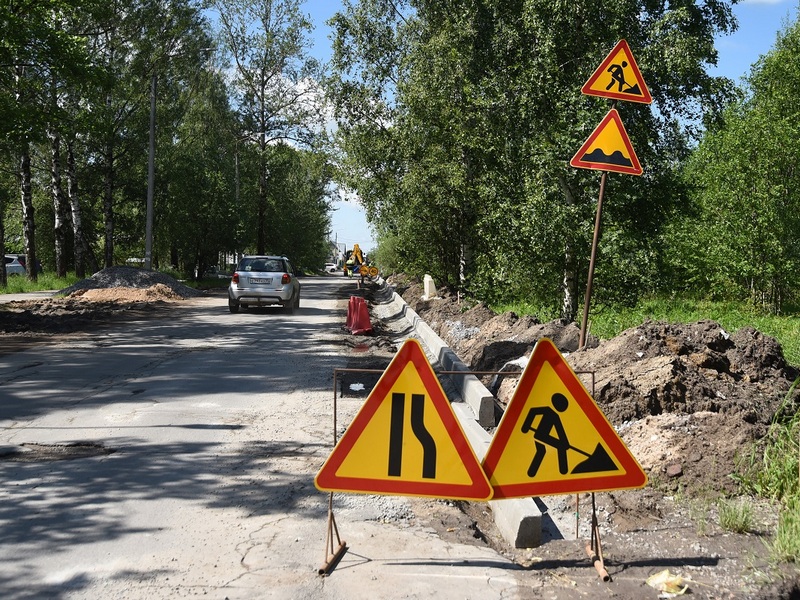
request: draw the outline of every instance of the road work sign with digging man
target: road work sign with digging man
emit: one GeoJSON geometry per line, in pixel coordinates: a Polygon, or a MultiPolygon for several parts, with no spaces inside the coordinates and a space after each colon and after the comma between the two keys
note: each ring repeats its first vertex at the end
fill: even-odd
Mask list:
{"type": "Polygon", "coordinates": [[[647,482],[647,476],[553,343],[548,339],[541,339],[536,346],[499,424],[482,464],[484,470],[494,490],[494,499],[605,491],[643,487],[647,482]]]}

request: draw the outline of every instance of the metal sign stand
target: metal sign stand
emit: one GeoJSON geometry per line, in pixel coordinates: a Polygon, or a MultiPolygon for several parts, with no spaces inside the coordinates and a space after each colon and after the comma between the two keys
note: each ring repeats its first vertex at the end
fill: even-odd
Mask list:
{"type": "MultiPolygon", "coordinates": [[[[587,340],[588,319],[592,290],[593,278],[595,267],[597,249],[601,228],[602,204],[603,203],[608,172],[603,171],[601,176],[599,193],[594,230],[584,307],[580,332],[579,348],[585,348],[587,340]]],[[[595,502],[595,493],[592,492],[591,542],[585,548],[602,581],[609,582],[611,578],[604,566],[602,549],[595,502]]],[[[576,514],[579,500],[576,495],[576,514]]],[[[592,397],[594,397],[594,376],[593,379],[593,392],[592,397]]]]}
{"type": "MultiPolygon", "coordinates": [[[[328,576],[344,555],[347,549],[346,542],[341,539],[335,519],[333,508],[333,492],[329,493],[326,535],[325,559],[318,571],[320,576],[328,576]],[[338,546],[334,546],[334,535],[335,535],[338,546]]],[[[334,369],[333,376],[333,444],[334,448],[338,442],[337,433],[337,377],[339,369],[334,369]]]]}
{"type": "Polygon", "coordinates": [[[333,511],[333,491],[329,496],[327,526],[327,534],[325,560],[319,570],[319,575],[324,576],[329,574],[342,558],[347,549],[347,545],[340,537],[333,511]],[[334,547],[334,533],[338,547],[334,547]]]}
{"type": "MultiPolygon", "coordinates": [[[[326,576],[331,573],[347,551],[346,542],[341,539],[335,519],[333,508],[333,492],[329,494],[326,539],[325,559],[318,571],[320,576],[326,576]]],[[[333,444],[334,448],[338,442],[337,429],[338,399],[338,373],[375,373],[382,374],[385,370],[375,369],[364,369],[334,368],[333,373],[333,444]]],[[[519,376],[522,372],[480,371],[438,371],[437,375],[492,375],[519,376]]]]}
{"type": "Polygon", "coordinates": [[[603,582],[608,582],[612,579],[604,566],[602,548],[600,537],[599,528],[596,510],[595,497],[595,493],[592,491],[592,520],[591,541],[586,547],[586,551],[603,582]]]}
{"type": "MultiPolygon", "coordinates": [[[[329,494],[326,538],[325,559],[318,571],[320,576],[326,576],[330,574],[345,554],[348,548],[345,541],[341,539],[335,519],[333,508],[333,491],[329,494]]],[[[592,501],[591,536],[590,543],[586,545],[586,551],[599,575],[604,582],[611,582],[611,577],[604,567],[603,557],[595,499],[595,493],[592,491],[592,501]]],[[[356,373],[384,373],[381,369],[359,369],[335,368],[333,374],[334,397],[333,408],[333,417],[334,447],[338,441],[337,434],[338,374],[347,372],[356,373]]],[[[520,376],[523,372],[481,371],[438,371],[437,375],[491,375],[520,376]]],[[[579,537],[579,494],[575,496],[576,509],[576,538],[579,537]]],[[[580,371],[579,374],[591,374],[592,380],[592,392],[594,395],[595,381],[595,372],[580,371]]]]}
{"type": "MultiPolygon", "coordinates": [[[[605,568],[596,509],[595,492],[591,493],[592,505],[590,543],[586,545],[586,551],[589,557],[603,582],[607,582],[611,581],[611,577],[605,568]]],[[[575,500],[575,506],[576,528],[575,530],[576,540],[580,538],[580,495],[576,493],[575,500]]],[[[595,371],[580,371],[579,374],[590,374],[592,381],[591,385],[593,399],[595,394],[595,371]]]]}

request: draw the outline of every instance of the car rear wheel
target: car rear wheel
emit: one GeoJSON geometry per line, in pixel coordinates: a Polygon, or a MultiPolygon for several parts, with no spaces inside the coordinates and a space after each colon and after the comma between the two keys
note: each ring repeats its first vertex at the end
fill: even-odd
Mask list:
{"type": "Polygon", "coordinates": [[[296,298],[291,298],[290,300],[283,304],[282,309],[285,314],[293,314],[295,308],[299,300],[299,296],[296,298]]]}
{"type": "Polygon", "coordinates": [[[240,306],[238,302],[230,298],[229,299],[228,305],[229,307],[229,311],[234,314],[239,312],[239,310],[240,306]]]}

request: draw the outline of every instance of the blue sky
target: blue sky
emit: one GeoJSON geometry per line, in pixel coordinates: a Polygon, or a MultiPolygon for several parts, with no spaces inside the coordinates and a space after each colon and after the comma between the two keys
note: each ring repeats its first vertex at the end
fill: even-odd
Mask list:
{"type": "Polygon", "coordinates": [[[729,77],[738,83],[741,77],[749,73],[750,68],[760,56],[768,52],[774,45],[778,31],[786,24],[793,22],[797,17],[797,0],[746,0],[733,7],[739,23],[739,30],[734,34],[717,40],[719,59],[717,69],[712,69],[712,73],[729,77]]]}
{"type": "MultiPolygon", "coordinates": [[[[739,22],[739,29],[735,34],[717,39],[719,58],[717,67],[711,69],[711,74],[727,76],[737,82],[750,71],[752,64],[773,47],[777,33],[786,24],[794,21],[797,17],[798,0],[744,0],[732,8],[739,22]]],[[[361,209],[352,203],[338,202],[332,220],[333,234],[350,249],[355,242],[367,249],[374,248],[374,239],[361,209]]],[[[313,55],[326,62],[330,55],[330,29],[325,23],[341,6],[337,0],[307,0],[304,10],[311,15],[316,27],[313,35],[315,44],[313,55]]]]}

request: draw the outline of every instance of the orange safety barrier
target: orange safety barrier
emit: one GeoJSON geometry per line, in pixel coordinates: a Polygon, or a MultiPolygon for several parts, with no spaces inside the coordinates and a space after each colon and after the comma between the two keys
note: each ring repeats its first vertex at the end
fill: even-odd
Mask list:
{"type": "Polygon", "coordinates": [[[367,305],[364,297],[355,296],[351,296],[348,308],[347,318],[345,327],[354,335],[360,335],[371,334],[373,330],[371,324],[367,305]]]}

